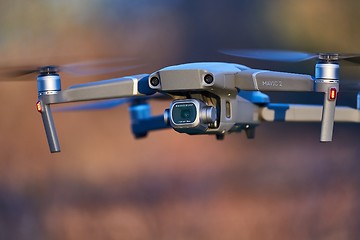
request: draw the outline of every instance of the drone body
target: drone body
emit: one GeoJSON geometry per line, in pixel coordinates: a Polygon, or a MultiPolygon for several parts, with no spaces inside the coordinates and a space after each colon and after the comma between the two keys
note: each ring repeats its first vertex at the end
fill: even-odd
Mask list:
{"type": "Polygon", "coordinates": [[[132,130],[136,137],[145,137],[149,131],[171,127],[178,132],[190,134],[211,134],[222,140],[225,134],[244,130],[249,138],[254,138],[254,128],[264,121],[297,121],[301,122],[322,121],[320,141],[327,142],[332,141],[333,125],[334,121],[355,122],[360,123],[360,110],[347,107],[335,107],[339,85],[339,72],[338,58],[333,59],[334,55],[321,55],[320,61],[316,64],[315,77],[308,75],[252,69],[238,64],[214,62],[192,63],[167,67],[150,74],[144,74],[76,85],[65,90],[61,90],[60,78],[57,72],[48,67],[41,71],[38,77],[38,91],[39,99],[37,107],[42,116],[51,152],[59,152],[60,148],[51,111],[50,105],[54,104],[92,100],[115,99],[124,99],[118,103],[131,102],[129,109],[132,120],[132,130]],[[268,96],[261,91],[300,92],[318,92],[324,94],[324,106],[315,106],[280,104],[271,104],[268,96]],[[161,116],[151,116],[150,107],[147,100],[160,94],[169,96],[174,99],[169,108],[161,116]]]}
{"type": "MultiPolygon", "coordinates": [[[[189,125],[185,122],[179,123],[175,123],[174,118],[175,109],[179,106],[179,101],[174,101],[169,110],[165,115],[168,116],[171,126],[177,131],[191,134],[201,134],[205,132],[209,134],[215,134],[219,137],[228,132],[238,131],[259,124],[258,109],[258,105],[246,100],[238,95],[238,91],[235,86],[235,81],[236,75],[239,71],[248,70],[249,68],[242,65],[225,63],[195,63],[173,66],[162,69],[154,73],[149,76],[149,84],[151,88],[169,94],[176,99],[182,99],[181,104],[196,104],[197,100],[200,100],[199,105],[203,102],[207,106],[195,106],[195,111],[200,119],[197,119],[198,124],[193,124],[191,120],[189,125]],[[201,111],[208,111],[209,115],[214,114],[214,117],[209,116],[205,116],[201,120],[201,111]],[[151,82],[155,78],[159,79],[159,83],[155,87],[151,82]],[[203,129],[196,130],[196,125],[203,129]],[[205,121],[207,117],[209,121],[205,121]],[[215,110],[215,113],[210,112],[215,110]],[[201,123],[203,119],[204,124],[201,123]]],[[[182,111],[187,111],[185,106],[182,111]]]]}

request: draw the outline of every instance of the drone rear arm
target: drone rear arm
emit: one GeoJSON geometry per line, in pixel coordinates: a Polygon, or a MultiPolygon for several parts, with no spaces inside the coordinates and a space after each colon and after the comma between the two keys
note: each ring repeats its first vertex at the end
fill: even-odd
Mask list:
{"type": "MultiPolygon", "coordinates": [[[[281,121],[282,122],[320,122],[322,118],[322,106],[296,105],[298,104],[269,104],[268,106],[261,108],[260,113],[260,117],[262,121],[269,122],[281,121]]],[[[335,122],[347,122],[360,123],[360,110],[348,107],[340,106],[335,108],[335,114],[334,118],[335,122]]]]}
{"type": "Polygon", "coordinates": [[[98,100],[114,98],[120,98],[138,96],[143,94],[148,95],[155,93],[155,90],[149,89],[147,81],[148,75],[138,75],[135,76],[119,78],[108,80],[76,85],[62,91],[39,94],[38,111],[41,112],[49,146],[52,153],[56,152],[60,152],[60,147],[51,111],[50,105],[53,104],[74,102],[81,101],[98,100]]]}

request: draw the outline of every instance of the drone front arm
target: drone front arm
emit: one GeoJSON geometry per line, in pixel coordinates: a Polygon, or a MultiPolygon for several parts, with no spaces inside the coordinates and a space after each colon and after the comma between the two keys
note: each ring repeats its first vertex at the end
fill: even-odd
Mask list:
{"type": "Polygon", "coordinates": [[[137,76],[133,76],[118,78],[107,80],[75,85],[65,90],[59,92],[55,94],[51,94],[41,95],[43,103],[48,104],[53,104],[74,102],[81,101],[99,100],[115,98],[119,98],[137,96],[141,95],[146,94],[146,95],[155,93],[155,91],[149,88],[147,84],[147,75],[139,75],[137,76]],[[144,84],[146,81],[146,85],[144,84]]]}
{"type": "MultiPolygon", "coordinates": [[[[322,106],[315,106],[292,104],[269,104],[269,105],[260,109],[260,117],[262,121],[269,122],[320,122],[322,119],[322,106]]],[[[334,122],[345,122],[360,123],[360,110],[344,106],[339,106],[335,108],[334,122]]]]}
{"type": "Polygon", "coordinates": [[[113,79],[83,84],[75,85],[65,90],[52,93],[39,94],[39,100],[37,106],[38,110],[42,115],[44,126],[46,133],[49,146],[52,153],[56,152],[60,152],[60,147],[51,111],[50,105],[53,104],[65,103],[81,101],[98,100],[116,98],[121,98],[138,96],[143,95],[150,95],[156,92],[148,87],[148,75],[136,75],[138,76],[133,76],[113,79]]]}
{"type": "Polygon", "coordinates": [[[315,81],[310,75],[308,75],[280,72],[252,69],[248,69],[237,73],[235,81],[235,87],[241,90],[275,91],[300,92],[310,92],[312,91],[324,93],[324,104],[322,110],[322,120],[320,142],[327,142],[332,141],[333,127],[337,94],[339,90],[339,85],[337,75],[336,73],[332,74],[332,69],[326,71],[324,70],[317,72],[315,81]]]}

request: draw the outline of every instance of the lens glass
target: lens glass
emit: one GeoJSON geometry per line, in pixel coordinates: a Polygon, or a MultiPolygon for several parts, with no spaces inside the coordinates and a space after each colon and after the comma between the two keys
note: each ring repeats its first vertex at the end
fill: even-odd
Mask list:
{"type": "Polygon", "coordinates": [[[179,103],[175,104],[172,110],[172,118],[174,123],[177,124],[184,124],[191,123],[195,122],[197,113],[195,104],[190,102],[188,103],[179,103]]]}

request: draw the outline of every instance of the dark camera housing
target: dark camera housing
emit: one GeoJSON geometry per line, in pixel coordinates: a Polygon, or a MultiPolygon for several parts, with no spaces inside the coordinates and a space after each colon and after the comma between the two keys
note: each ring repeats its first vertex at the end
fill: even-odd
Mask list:
{"type": "Polygon", "coordinates": [[[169,113],[170,123],[175,130],[179,132],[192,134],[203,133],[208,129],[210,123],[216,122],[217,113],[215,108],[211,106],[207,106],[205,103],[200,100],[196,99],[187,99],[185,100],[176,100],[171,104],[169,113]]]}

